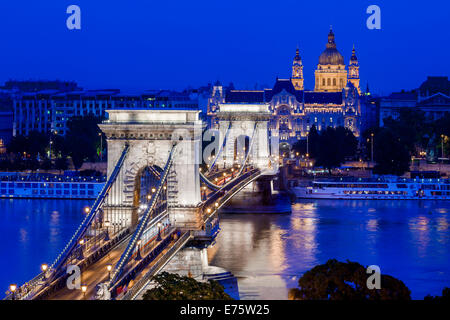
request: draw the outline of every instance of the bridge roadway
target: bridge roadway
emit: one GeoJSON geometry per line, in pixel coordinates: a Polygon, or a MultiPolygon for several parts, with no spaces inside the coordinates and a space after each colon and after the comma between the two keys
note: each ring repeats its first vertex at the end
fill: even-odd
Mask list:
{"type": "MultiPolygon", "coordinates": [[[[68,289],[66,285],[60,290],[53,293],[48,297],[44,298],[47,300],[71,300],[92,299],[95,294],[97,284],[108,281],[109,279],[109,274],[107,270],[108,263],[114,267],[117,263],[125,250],[131,237],[131,234],[121,242],[102,258],[82,271],[81,284],[87,286],[87,290],[85,295],[79,290],[74,290],[68,289]]],[[[146,248],[141,250],[142,259],[146,257],[145,253],[149,253],[159,244],[154,238],[142,246],[146,248]]],[[[133,269],[138,263],[133,257],[127,265],[127,269],[133,269]]],[[[173,243],[170,243],[161,253],[161,255],[170,248],[173,243]]],[[[163,240],[168,236],[167,233],[161,233],[163,240]]],[[[156,262],[159,258],[158,255],[150,265],[156,262]]]]}
{"type": "MultiPolygon", "coordinates": [[[[85,297],[88,298],[95,294],[95,288],[97,284],[109,280],[109,275],[107,269],[107,265],[110,264],[113,266],[117,263],[128,244],[130,236],[120,243],[101,259],[95,263],[91,265],[86,269],[82,271],[81,278],[81,282],[83,285],[87,285],[87,291],[85,297]]],[[[62,289],[54,293],[47,298],[49,300],[79,300],[83,299],[83,294],[80,289],[70,290],[65,285],[62,289]]]]}

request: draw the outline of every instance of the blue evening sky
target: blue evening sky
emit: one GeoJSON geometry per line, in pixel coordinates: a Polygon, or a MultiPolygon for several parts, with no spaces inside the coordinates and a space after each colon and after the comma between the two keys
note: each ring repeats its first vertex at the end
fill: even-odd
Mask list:
{"type": "Polygon", "coordinates": [[[9,0],[0,3],[0,84],[9,79],[50,79],[73,80],[86,88],[156,89],[163,88],[183,89],[187,86],[201,86],[218,79],[226,83],[233,82],[237,88],[251,89],[257,85],[272,86],[277,76],[288,79],[295,50],[299,44],[304,66],[305,88],[314,88],[314,72],[320,53],[324,50],[330,25],[334,28],[338,48],[348,64],[353,43],[355,44],[361,67],[362,88],[368,80],[373,93],[388,93],[395,90],[417,88],[428,75],[450,75],[450,41],[449,31],[450,3],[444,0],[422,1],[365,0],[353,1],[248,0],[166,1],[133,0],[123,1],[85,0],[9,0]],[[82,13],[82,30],[70,32],[66,27],[66,7],[72,4],[80,5],[82,13]],[[368,30],[366,26],[366,7],[372,4],[381,6],[382,30],[368,30]]]}

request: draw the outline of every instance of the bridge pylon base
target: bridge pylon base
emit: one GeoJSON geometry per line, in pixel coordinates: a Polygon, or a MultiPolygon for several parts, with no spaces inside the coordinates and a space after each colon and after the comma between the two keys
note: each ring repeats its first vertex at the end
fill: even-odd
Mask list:
{"type": "Polygon", "coordinates": [[[169,210],[171,222],[174,226],[182,230],[190,230],[194,231],[197,230],[201,230],[203,223],[200,209],[197,207],[170,207],[169,210]]]}

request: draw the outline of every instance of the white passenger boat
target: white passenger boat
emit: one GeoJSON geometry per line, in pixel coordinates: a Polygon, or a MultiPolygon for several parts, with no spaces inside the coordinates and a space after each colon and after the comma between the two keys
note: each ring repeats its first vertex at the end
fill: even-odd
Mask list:
{"type": "Polygon", "coordinates": [[[395,177],[380,177],[367,179],[361,178],[343,178],[320,180],[313,181],[304,186],[294,187],[293,190],[298,198],[338,199],[397,199],[412,200],[427,199],[450,200],[450,179],[407,179],[395,177]]]}
{"type": "Polygon", "coordinates": [[[0,175],[0,198],[13,198],[68,199],[95,199],[100,192],[105,182],[105,177],[89,177],[43,174],[28,174],[30,175],[16,174],[13,175],[4,173],[0,175]]]}

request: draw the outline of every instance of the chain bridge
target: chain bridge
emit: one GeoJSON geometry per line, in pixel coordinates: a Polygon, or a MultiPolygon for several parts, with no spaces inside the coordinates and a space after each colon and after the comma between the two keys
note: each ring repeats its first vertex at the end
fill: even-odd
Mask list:
{"type": "Polygon", "coordinates": [[[278,146],[275,139],[269,136],[268,125],[269,115],[268,108],[261,107],[250,109],[223,106],[219,115],[219,129],[217,142],[212,156],[202,157],[202,141],[205,128],[197,110],[148,110],[120,109],[108,110],[109,119],[98,125],[107,137],[108,151],[108,178],[102,190],[71,238],[52,263],[43,267],[41,273],[9,294],[5,299],[39,300],[46,299],[122,299],[129,300],[138,299],[150,284],[153,276],[171,265],[171,261],[191,243],[210,243],[219,231],[219,210],[237,194],[254,183],[263,176],[272,177],[278,172],[278,146]],[[77,269],[80,273],[77,279],[77,269]]]}

